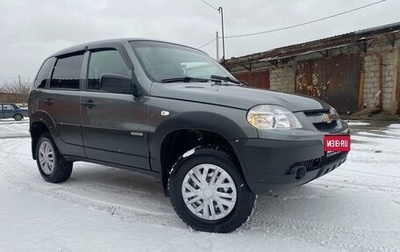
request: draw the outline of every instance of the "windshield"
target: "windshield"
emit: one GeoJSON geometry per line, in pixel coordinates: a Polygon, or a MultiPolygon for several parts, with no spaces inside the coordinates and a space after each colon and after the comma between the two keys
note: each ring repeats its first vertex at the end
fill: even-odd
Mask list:
{"type": "Polygon", "coordinates": [[[173,82],[168,80],[184,81],[204,79],[208,80],[214,76],[223,76],[235,79],[229,72],[208,55],[200,51],[187,47],[167,43],[150,41],[132,41],[130,43],[143,68],[150,79],[156,82],[173,82]]]}

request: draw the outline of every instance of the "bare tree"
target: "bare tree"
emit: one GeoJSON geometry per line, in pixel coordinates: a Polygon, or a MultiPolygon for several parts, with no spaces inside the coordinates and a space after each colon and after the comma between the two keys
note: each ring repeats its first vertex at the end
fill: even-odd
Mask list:
{"type": "Polygon", "coordinates": [[[21,78],[18,74],[18,79],[11,82],[5,83],[1,89],[0,90],[2,92],[7,93],[13,96],[15,96],[15,102],[26,104],[27,103],[30,90],[31,86],[29,79],[30,78],[21,78]]]}

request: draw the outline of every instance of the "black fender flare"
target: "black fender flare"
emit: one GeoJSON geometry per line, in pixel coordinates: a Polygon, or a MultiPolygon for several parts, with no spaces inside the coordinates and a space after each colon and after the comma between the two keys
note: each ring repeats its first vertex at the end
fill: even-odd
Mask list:
{"type": "MultiPolygon", "coordinates": [[[[40,123],[45,125],[45,126],[49,131],[53,139],[59,138],[60,135],[56,126],[56,124],[49,114],[43,111],[38,111],[31,115],[30,118],[30,125],[29,129],[32,141],[31,147],[32,155],[35,159],[35,148],[37,139],[40,135],[34,135],[34,132],[32,132],[32,126],[37,123],[40,123]]],[[[57,141],[54,141],[58,149],[59,146],[57,146],[57,141]]]]}
{"type": "Polygon", "coordinates": [[[246,132],[237,122],[223,115],[208,111],[207,112],[201,111],[196,112],[188,112],[180,113],[174,116],[172,116],[160,124],[149,140],[149,150],[151,159],[150,159],[152,170],[157,172],[161,172],[163,168],[161,165],[161,147],[166,137],[174,131],[190,129],[195,130],[202,130],[215,133],[223,137],[228,141],[236,139],[252,137],[257,137],[257,133],[255,129],[250,130],[250,132],[246,132]],[[253,135],[249,137],[249,133],[253,135]]]}

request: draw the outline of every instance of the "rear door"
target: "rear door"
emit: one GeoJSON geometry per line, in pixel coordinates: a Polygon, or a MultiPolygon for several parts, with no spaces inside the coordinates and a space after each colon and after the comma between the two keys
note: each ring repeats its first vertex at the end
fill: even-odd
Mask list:
{"type": "Polygon", "coordinates": [[[55,140],[63,155],[84,156],[80,124],[80,111],[81,107],[80,102],[80,87],[83,55],[83,51],[78,53],[70,54],[57,57],[56,61],[51,73],[51,79],[47,87],[39,89],[41,93],[39,102],[38,103],[38,110],[42,111],[49,115],[56,125],[56,130],[59,137],[55,140]]]}
{"type": "Polygon", "coordinates": [[[132,167],[143,169],[150,169],[147,137],[148,127],[147,110],[148,112],[148,100],[144,97],[135,98],[132,94],[125,94],[116,87],[113,93],[106,92],[102,89],[100,81],[102,74],[111,73],[126,76],[132,78],[132,68],[128,66],[131,64],[128,58],[124,56],[123,48],[116,46],[106,46],[108,47],[90,49],[90,54],[87,72],[86,90],[83,92],[81,113],[82,117],[82,136],[85,152],[88,158],[95,160],[132,167]]]}
{"type": "Polygon", "coordinates": [[[14,106],[10,104],[3,104],[3,113],[5,118],[12,118],[14,115],[16,111],[15,110],[14,106]]]}

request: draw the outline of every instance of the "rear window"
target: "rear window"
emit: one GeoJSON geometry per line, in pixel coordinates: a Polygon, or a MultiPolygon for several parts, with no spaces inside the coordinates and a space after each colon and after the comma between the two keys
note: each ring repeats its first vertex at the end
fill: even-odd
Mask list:
{"type": "Polygon", "coordinates": [[[82,63],[83,59],[83,54],[79,54],[61,58],[58,58],[55,66],[50,84],[50,88],[74,89],[79,89],[80,80],[82,63]]]}
{"type": "Polygon", "coordinates": [[[53,66],[54,58],[50,58],[46,60],[41,67],[37,75],[36,79],[34,83],[34,87],[37,88],[45,88],[48,78],[49,78],[52,67],[53,66]]]}

